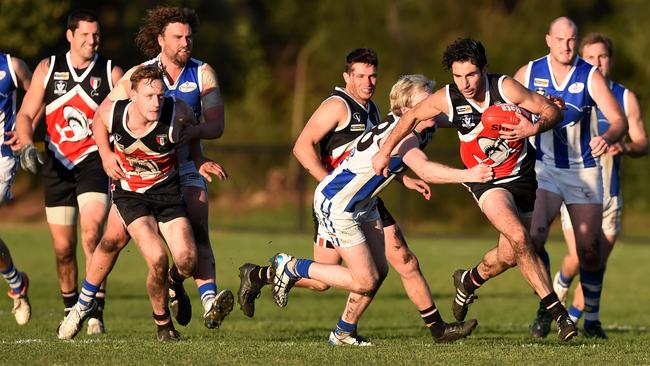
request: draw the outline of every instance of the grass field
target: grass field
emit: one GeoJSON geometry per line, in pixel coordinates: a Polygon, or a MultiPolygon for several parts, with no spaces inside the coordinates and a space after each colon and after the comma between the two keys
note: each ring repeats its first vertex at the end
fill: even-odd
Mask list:
{"type": "MultiPolygon", "coordinates": [[[[527,328],[537,308],[537,300],[516,268],[489,282],[478,293],[481,297],[470,309],[469,316],[479,319],[479,326],[470,338],[450,345],[438,345],[433,343],[416,310],[405,295],[398,276],[393,270],[360,324],[360,333],[373,341],[377,347],[360,349],[327,347],[327,335],[338,319],[346,298],[345,292],[334,290],[321,295],[300,289],[292,291],[289,304],[285,309],[276,309],[267,287],[259,300],[255,319],[246,318],[237,307],[217,332],[203,328],[199,301],[195,285],[185,282],[194,306],[193,321],[186,327],[178,327],[185,340],[174,344],[162,344],[156,341],[149,303],[145,291],[145,266],[136,248],[131,243],[125,250],[110,277],[105,317],[108,334],[97,337],[85,336],[85,329],[72,341],[58,341],[54,332],[63,316],[49,235],[44,227],[11,228],[3,226],[0,233],[10,247],[18,268],[28,272],[30,279],[30,297],[33,308],[32,320],[26,327],[17,327],[10,312],[12,302],[6,297],[0,298],[0,364],[370,364],[564,364],[571,365],[650,364],[650,317],[647,310],[650,294],[646,284],[650,259],[650,246],[621,241],[610,259],[601,309],[601,319],[610,337],[610,341],[593,341],[579,337],[568,343],[559,342],[554,332],[546,340],[533,340],[527,337],[527,328]]],[[[450,307],[453,291],[450,275],[455,268],[473,266],[495,240],[487,237],[483,239],[439,238],[410,238],[410,245],[417,254],[445,320],[452,319],[450,307]]],[[[236,291],[238,286],[237,267],[247,261],[262,262],[279,250],[302,256],[310,255],[309,235],[230,233],[217,231],[212,233],[217,261],[219,286],[236,291]]],[[[558,242],[551,242],[549,246],[555,269],[565,248],[558,242]]]]}

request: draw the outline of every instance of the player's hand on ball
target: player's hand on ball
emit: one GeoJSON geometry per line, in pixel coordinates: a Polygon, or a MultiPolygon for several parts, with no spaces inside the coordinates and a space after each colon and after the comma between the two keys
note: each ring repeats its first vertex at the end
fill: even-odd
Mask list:
{"type": "Polygon", "coordinates": [[[23,147],[20,152],[20,161],[21,167],[25,170],[30,172],[33,174],[38,174],[42,167],[44,161],[41,155],[33,144],[28,144],[23,147]]]}
{"type": "Polygon", "coordinates": [[[208,159],[205,159],[198,168],[198,172],[209,182],[212,182],[211,174],[215,176],[220,180],[226,180],[228,177],[226,170],[219,164],[215,162],[208,159]]]}
{"type": "Polygon", "coordinates": [[[466,177],[463,182],[469,182],[484,183],[493,180],[493,168],[485,164],[478,164],[471,168],[466,170],[466,177]]]}
{"type": "Polygon", "coordinates": [[[507,123],[502,124],[503,129],[500,130],[500,138],[507,140],[516,140],[524,138],[537,134],[537,129],[535,125],[530,120],[520,113],[516,112],[515,115],[519,120],[519,123],[515,124],[511,124],[507,123]]]}

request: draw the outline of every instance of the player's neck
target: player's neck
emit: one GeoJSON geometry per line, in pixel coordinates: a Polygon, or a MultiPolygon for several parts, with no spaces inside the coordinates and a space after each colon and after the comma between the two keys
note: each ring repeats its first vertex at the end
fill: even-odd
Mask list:
{"type": "Polygon", "coordinates": [[[89,59],[86,59],[77,54],[71,50],[69,54],[70,56],[70,62],[72,67],[76,69],[84,69],[88,67],[92,62],[94,58],[95,54],[89,59]]]}
{"type": "Polygon", "coordinates": [[[179,65],[170,59],[166,58],[164,54],[161,54],[160,62],[161,62],[167,78],[170,82],[170,84],[174,84],[178,78],[185,65],[179,65]]]}
{"type": "Polygon", "coordinates": [[[574,58],[567,64],[561,63],[556,60],[552,57],[550,57],[551,73],[553,78],[554,78],[557,85],[561,85],[568,74],[574,65],[576,55],[574,58]]]}
{"type": "Polygon", "coordinates": [[[150,121],[136,109],[134,105],[131,105],[127,111],[127,116],[126,125],[129,130],[136,136],[140,136],[147,131],[152,124],[157,121],[150,121]]]}
{"type": "Polygon", "coordinates": [[[367,109],[368,108],[370,99],[368,99],[360,98],[359,96],[352,92],[347,88],[345,88],[346,93],[351,97],[358,103],[367,109]]]}

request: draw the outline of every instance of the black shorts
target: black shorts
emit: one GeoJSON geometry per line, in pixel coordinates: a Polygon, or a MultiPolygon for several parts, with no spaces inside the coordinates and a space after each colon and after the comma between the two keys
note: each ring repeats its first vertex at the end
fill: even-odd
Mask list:
{"type": "Polygon", "coordinates": [[[377,204],[376,206],[378,210],[382,224],[383,227],[386,227],[391,226],[396,224],[395,220],[385,206],[382,199],[379,196],[377,199],[377,204]]]}
{"type": "Polygon", "coordinates": [[[504,183],[496,183],[491,182],[485,183],[465,183],[465,184],[478,202],[480,198],[483,194],[491,189],[500,188],[505,189],[512,194],[516,205],[521,214],[533,213],[537,187],[537,182],[533,170],[532,174],[528,174],[510,182],[504,183]]]}
{"type": "Polygon", "coordinates": [[[112,198],[113,204],[115,204],[118,212],[125,224],[127,226],[137,219],[144,216],[153,216],[157,222],[162,223],[167,222],[180,217],[187,217],[186,207],[181,194],[162,194],[138,193],[127,191],[118,188],[113,191],[112,198]]]}
{"type": "Polygon", "coordinates": [[[87,192],[109,193],[109,179],[105,173],[98,152],[93,152],[71,170],[62,165],[57,159],[50,154],[47,154],[42,173],[44,181],[45,203],[45,207],[73,206],[77,207],[77,196],[87,192]]]}

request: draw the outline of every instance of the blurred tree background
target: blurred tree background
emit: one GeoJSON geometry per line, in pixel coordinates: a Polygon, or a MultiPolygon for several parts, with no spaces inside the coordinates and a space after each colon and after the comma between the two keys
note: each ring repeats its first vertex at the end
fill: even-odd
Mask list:
{"type": "MultiPolygon", "coordinates": [[[[450,74],[441,67],[441,55],[447,44],[460,36],[478,38],[486,45],[491,72],[513,75],[520,66],[547,53],[544,37],[551,20],[562,15],[570,16],[578,25],[581,35],[594,30],[609,35],[615,44],[615,61],[612,77],[637,93],[645,111],[650,110],[650,92],[646,86],[650,81],[650,27],[646,19],[650,11],[650,3],[643,0],[546,0],[542,1],[492,0],[479,1],[463,0],[424,1],[418,0],[210,0],[169,1],[164,4],[191,7],[198,12],[201,22],[195,38],[193,56],[211,64],[217,71],[226,105],[226,132],[219,141],[206,143],[208,155],[223,163],[230,173],[231,182],[212,184],[211,193],[216,193],[216,209],[230,213],[216,223],[224,223],[238,212],[249,217],[260,208],[292,212],[301,207],[300,227],[307,222],[312,179],[305,176],[291,155],[291,144],[311,113],[336,85],[343,85],[344,56],[355,47],[373,47],[380,57],[379,79],[375,100],[383,112],[388,111],[388,93],[394,81],[402,74],[422,73],[438,81],[439,87],[451,81],[450,74]]],[[[135,47],[133,40],[146,9],[162,4],[143,0],[90,2],[73,0],[1,0],[0,5],[0,50],[25,59],[32,68],[44,57],[68,47],[64,35],[66,14],[72,9],[88,6],[99,14],[102,25],[101,52],[126,69],[144,60],[145,56],[135,47]]],[[[426,203],[396,185],[384,193],[389,205],[409,227],[445,231],[474,231],[473,227],[484,227],[485,220],[466,192],[459,186],[435,187],[433,199],[426,203]]],[[[648,158],[636,160],[625,159],[623,187],[626,198],[626,216],[634,223],[646,222],[650,211],[650,191],[643,188],[650,179],[648,158]]],[[[428,149],[431,158],[460,166],[457,154],[457,139],[454,131],[440,131],[428,149]]],[[[281,226],[279,212],[269,224],[281,226]]]]}

